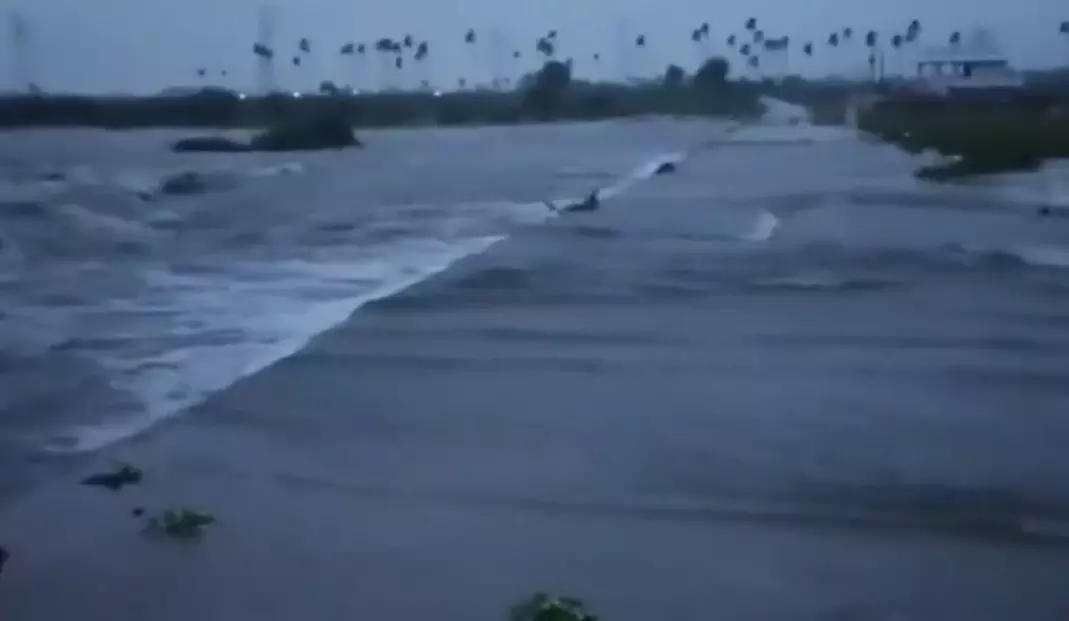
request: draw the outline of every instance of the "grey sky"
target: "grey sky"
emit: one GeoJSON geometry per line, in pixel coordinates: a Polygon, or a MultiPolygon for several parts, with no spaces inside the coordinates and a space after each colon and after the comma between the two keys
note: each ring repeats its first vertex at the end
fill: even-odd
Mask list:
{"type": "MultiPolygon", "coordinates": [[[[366,86],[383,70],[377,60],[345,62],[336,52],[344,41],[370,41],[379,36],[399,37],[407,33],[430,42],[432,59],[425,69],[409,69],[398,79],[410,82],[424,77],[451,84],[459,74],[484,79],[492,73],[495,31],[505,43],[501,47],[523,50],[523,66],[500,60],[501,71],[514,74],[534,63],[533,40],[553,27],[560,31],[560,57],[575,56],[579,73],[618,74],[625,65],[630,72],[650,74],[672,61],[691,68],[700,55],[687,33],[702,20],[710,22],[712,34],[707,50],[723,53],[726,35],[742,31],[742,21],[755,15],[768,35],[822,41],[834,27],[852,26],[858,34],[873,28],[886,35],[902,31],[912,17],[922,19],[927,41],[941,44],[952,29],[966,30],[975,25],[992,26],[1010,57],[1021,66],[1048,65],[1069,62],[1069,42],[1057,35],[1057,22],[1069,18],[1069,7],[1061,0],[1017,0],[1008,3],[985,0],[900,0],[896,2],[860,0],[754,0],[749,2],[680,0],[398,0],[372,3],[337,0],[277,0],[276,46],[285,62],[301,36],[311,38],[317,54],[300,72],[280,61],[277,76],[283,85],[299,88],[329,77],[366,86]],[[473,50],[462,45],[463,31],[470,26],[480,33],[480,45],[473,50]],[[649,47],[640,55],[630,43],[639,31],[648,35],[649,47]],[[600,51],[603,60],[596,67],[590,55],[600,51]]],[[[255,72],[250,47],[255,38],[259,0],[36,0],[0,6],[24,13],[31,25],[33,76],[48,89],[97,92],[151,92],[170,85],[196,85],[195,67],[228,68],[227,86],[253,88],[255,72]]],[[[827,69],[828,55],[818,46],[818,58],[791,65],[806,74],[827,69]]],[[[6,27],[0,36],[5,61],[9,60],[11,34],[6,27]]],[[[12,84],[10,63],[0,68],[0,86],[12,84]]],[[[864,53],[857,41],[856,63],[863,65],[864,53]]]]}

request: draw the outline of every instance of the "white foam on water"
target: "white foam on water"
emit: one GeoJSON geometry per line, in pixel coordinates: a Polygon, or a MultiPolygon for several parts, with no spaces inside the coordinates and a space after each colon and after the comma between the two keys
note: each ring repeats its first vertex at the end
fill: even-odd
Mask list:
{"type": "Polygon", "coordinates": [[[671,152],[658,155],[637,168],[630,174],[622,177],[614,184],[598,190],[598,198],[606,199],[621,195],[637,183],[652,178],[660,166],[666,163],[678,164],[688,157],[686,152],[671,152]]]}
{"type": "MultiPolygon", "coordinates": [[[[129,311],[166,312],[172,321],[167,332],[144,339],[164,341],[155,352],[116,352],[100,355],[98,362],[114,376],[113,387],[136,398],[136,411],[92,424],[68,428],[45,443],[43,449],[59,453],[89,452],[132,437],[197,404],[234,383],[298,352],[318,335],[344,322],[362,305],[391,296],[443,270],[463,258],[481,253],[508,236],[488,233],[478,225],[465,232],[467,221],[457,223],[445,238],[412,238],[376,247],[375,255],[355,260],[317,261],[290,261],[262,267],[256,279],[242,278],[240,274],[218,273],[192,276],[161,272],[154,277],[159,299],[143,300],[129,311]],[[185,337],[188,345],[174,346],[185,337]]],[[[466,207],[485,214],[504,214],[508,222],[537,224],[560,215],[540,203],[498,204],[466,207]]],[[[686,153],[670,153],[653,158],[605,190],[602,195],[616,196],[638,181],[649,178],[664,161],[681,162],[686,153]]],[[[125,338],[138,339],[136,334],[122,334],[125,338]]]]}
{"type": "MultiPolygon", "coordinates": [[[[314,337],[346,320],[353,312],[368,302],[388,297],[444,269],[464,257],[484,251],[504,236],[490,236],[449,243],[437,240],[407,240],[398,243],[376,258],[355,262],[311,263],[292,262],[280,266],[275,281],[251,283],[220,274],[193,277],[162,273],[157,276],[166,289],[174,291],[166,305],[180,314],[176,324],[200,327],[187,334],[232,332],[238,339],[166,349],[152,357],[117,355],[97,360],[117,377],[112,386],[136,396],[140,410],[134,414],[94,424],[70,428],[43,447],[51,452],[89,452],[138,434],[159,422],[205,400],[208,396],[300,350],[314,337]],[[338,294],[333,299],[315,300],[294,293],[295,289],[318,284],[338,294]]],[[[167,336],[180,337],[180,330],[167,336]]]]}
{"type": "Polygon", "coordinates": [[[750,231],[741,236],[745,241],[756,242],[762,242],[770,240],[780,225],[781,221],[777,216],[770,212],[766,211],[761,211],[758,215],[753,227],[750,231]]]}
{"type": "Polygon", "coordinates": [[[295,175],[302,174],[305,170],[304,166],[299,162],[287,162],[277,165],[255,169],[248,174],[252,177],[270,177],[282,175],[295,175]]]}
{"type": "Polygon", "coordinates": [[[1064,269],[1069,269],[1069,249],[1061,247],[1037,245],[1033,246],[1024,246],[1008,249],[1007,253],[1034,267],[1040,267],[1064,269]]]}

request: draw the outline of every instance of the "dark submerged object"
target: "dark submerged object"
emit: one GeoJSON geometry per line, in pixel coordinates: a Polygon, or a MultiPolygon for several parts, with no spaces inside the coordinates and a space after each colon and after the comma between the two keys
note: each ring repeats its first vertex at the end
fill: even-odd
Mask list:
{"type": "Polygon", "coordinates": [[[597,210],[600,206],[600,201],[598,195],[597,190],[593,190],[584,200],[578,202],[572,203],[559,208],[549,201],[545,203],[550,209],[559,213],[588,212],[597,210]]]}
{"type": "Polygon", "coordinates": [[[1037,211],[1038,215],[1044,217],[1052,215],[1052,209],[1048,206],[1041,206],[1037,211]]]}
{"type": "Polygon", "coordinates": [[[677,171],[677,165],[673,162],[663,162],[655,169],[654,174],[659,175],[673,173],[677,171]]]}
{"type": "Polygon", "coordinates": [[[171,150],[175,152],[246,152],[251,150],[248,144],[242,143],[228,138],[220,137],[204,136],[206,137],[194,137],[179,140],[172,144],[171,150]]]}
{"type": "Polygon", "coordinates": [[[325,115],[281,124],[270,128],[252,138],[249,145],[253,151],[292,151],[334,149],[363,146],[356,137],[348,120],[339,115],[325,115]]]}
{"type": "Polygon", "coordinates": [[[322,115],[279,123],[254,136],[247,144],[222,137],[196,137],[180,140],[172,144],[171,149],[176,152],[202,152],[301,151],[336,149],[363,146],[356,137],[348,120],[340,115],[322,115]]]}
{"type": "Polygon", "coordinates": [[[116,491],[127,485],[134,485],[140,483],[143,477],[143,473],[138,469],[129,465],[124,464],[116,470],[108,473],[100,473],[88,476],[80,482],[84,485],[91,486],[104,487],[112,491],[116,491]]]}
{"type": "Polygon", "coordinates": [[[5,563],[9,559],[10,555],[4,547],[0,546],[0,574],[2,574],[5,563]]]}
{"type": "Polygon", "coordinates": [[[169,195],[185,195],[201,193],[207,190],[207,183],[204,177],[195,172],[186,171],[169,177],[163,180],[160,186],[159,190],[162,194],[169,195]]]}
{"type": "Polygon", "coordinates": [[[199,537],[205,527],[215,523],[216,519],[211,515],[184,508],[182,509],[168,509],[161,516],[149,518],[146,524],[146,532],[178,539],[189,539],[199,537]]]}

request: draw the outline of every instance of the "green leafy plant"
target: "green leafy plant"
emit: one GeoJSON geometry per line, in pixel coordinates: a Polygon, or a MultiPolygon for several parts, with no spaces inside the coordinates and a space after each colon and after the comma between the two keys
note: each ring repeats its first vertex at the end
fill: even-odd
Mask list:
{"type": "Polygon", "coordinates": [[[586,611],[583,603],[578,599],[566,597],[554,598],[545,593],[539,593],[513,606],[510,611],[508,621],[598,621],[598,617],[586,611]]]}

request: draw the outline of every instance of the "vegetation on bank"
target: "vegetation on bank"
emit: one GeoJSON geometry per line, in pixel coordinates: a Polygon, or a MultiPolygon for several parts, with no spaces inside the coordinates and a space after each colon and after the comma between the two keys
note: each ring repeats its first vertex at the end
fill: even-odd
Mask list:
{"type": "Polygon", "coordinates": [[[1023,95],[1010,102],[1000,100],[921,97],[886,98],[858,111],[859,128],[912,154],[933,150],[948,160],[944,163],[917,170],[918,177],[939,181],[992,173],[1038,169],[1046,159],[1069,158],[1069,109],[1047,98],[1023,95]]]}
{"type": "Polygon", "coordinates": [[[291,123],[296,119],[337,117],[356,127],[373,127],[426,125],[505,124],[562,120],[600,119],[644,114],[754,116],[762,112],[757,85],[727,80],[729,63],[721,58],[710,58],[694,76],[686,76],[680,67],[670,66],[660,81],[640,84],[594,83],[573,80],[570,64],[551,60],[512,91],[396,92],[349,94],[326,88],[318,95],[279,94],[262,97],[250,97],[224,90],[205,90],[187,96],[119,97],[60,96],[43,94],[0,98],[0,126],[14,127],[55,126],[86,126],[116,128],[162,127],[267,127],[291,123]]]}

